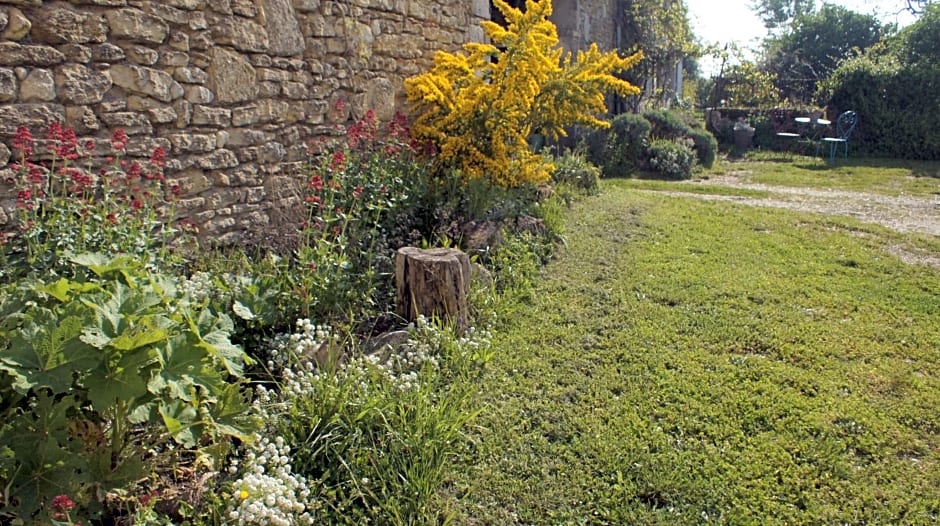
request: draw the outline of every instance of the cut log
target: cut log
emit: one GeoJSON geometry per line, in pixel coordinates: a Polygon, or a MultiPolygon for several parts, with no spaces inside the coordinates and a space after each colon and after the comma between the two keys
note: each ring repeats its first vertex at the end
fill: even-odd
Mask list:
{"type": "Polygon", "coordinates": [[[457,249],[436,248],[432,249],[421,249],[414,247],[404,247],[397,251],[395,264],[398,313],[409,321],[415,321],[420,314],[428,318],[435,317],[454,321],[460,331],[467,329],[469,322],[467,299],[471,269],[468,255],[457,249]]]}

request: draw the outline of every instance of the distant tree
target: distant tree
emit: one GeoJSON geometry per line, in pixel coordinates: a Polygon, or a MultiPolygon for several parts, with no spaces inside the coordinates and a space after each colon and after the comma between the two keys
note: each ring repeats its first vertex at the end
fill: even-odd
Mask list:
{"type": "Polygon", "coordinates": [[[875,44],[885,35],[893,31],[893,26],[883,26],[875,16],[858,13],[840,6],[824,3],[821,9],[797,16],[786,31],[765,40],[763,64],[761,69],[776,76],[776,86],[785,98],[805,102],[809,101],[815,92],[817,83],[827,78],[843,59],[849,57],[854,51],[863,51],[875,44]]]}
{"type": "Polygon", "coordinates": [[[788,26],[797,18],[801,16],[812,12],[815,8],[815,4],[814,0],[752,0],[752,7],[768,29],[773,29],[784,28],[788,26]]]}

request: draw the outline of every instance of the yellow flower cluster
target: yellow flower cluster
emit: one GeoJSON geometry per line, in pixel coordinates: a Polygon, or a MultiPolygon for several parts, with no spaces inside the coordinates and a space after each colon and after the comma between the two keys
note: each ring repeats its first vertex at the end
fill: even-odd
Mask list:
{"type": "Polygon", "coordinates": [[[577,124],[602,127],[607,124],[595,116],[606,112],[605,93],[614,92],[627,96],[639,94],[639,89],[614,75],[632,67],[643,58],[641,52],[621,58],[615,52],[603,53],[594,45],[574,58],[560,48],[555,25],[548,19],[552,11],[551,0],[527,0],[524,11],[511,7],[503,0],[494,0],[493,4],[501,11],[508,24],[506,28],[488,20],[481,23],[491,44],[471,43],[464,46],[465,53],[437,52],[432,70],[405,80],[406,94],[415,114],[413,130],[417,138],[430,141],[438,147],[440,165],[459,168],[467,177],[486,177],[495,183],[506,187],[542,182],[550,177],[554,166],[529,148],[529,139],[534,133],[554,138],[565,135],[565,127],[577,124]]]}

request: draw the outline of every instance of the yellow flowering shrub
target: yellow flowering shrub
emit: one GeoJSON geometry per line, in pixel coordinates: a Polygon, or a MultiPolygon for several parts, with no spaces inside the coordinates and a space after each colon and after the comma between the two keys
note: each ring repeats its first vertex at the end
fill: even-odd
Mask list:
{"type": "Polygon", "coordinates": [[[555,25],[548,18],[552,11],[551,0],[527,0],[525,11],[511,7],[504,0],[494,0],[494,5],[504,14],[508,27],[486,20],[481,24],[491,44],[471,43],[464,45],[464,53],[437,52],[432,70],[405,80],[406,95],[415,115],[412,131],[418,139],[429,141],[438,148],[440,165],[459,168],[467,177],[486,177],[498,185],[512,187],[531,182],[543,182],[550,177],[554,166],[529,148],[529,138],[536,133],[555,138],[565,135],[565,127],[578,124],[599,127],[608,125],[596,116],[607,112],[605,93],[615,92],[625,96],[637,95],[640,89],[614,75],[630,68],[642,59],[641,52],[622,58],[615,52],[601,53],[595,44],[573,57],[560,48],[555,25]]]}

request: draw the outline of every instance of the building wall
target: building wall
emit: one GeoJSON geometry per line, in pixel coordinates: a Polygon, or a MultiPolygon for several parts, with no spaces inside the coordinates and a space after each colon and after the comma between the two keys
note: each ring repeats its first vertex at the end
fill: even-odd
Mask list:
{"type": "Polygon", "coordinates": [[[559,38],[563,46],[569,50],[583,50],[588,48],[591,43],[597,43],[601,51],[610,51],[617,47],[616,21],[619,15],[616,10],[617,4],[616,0],[554,0],[553,5],[553,14],[551,18],[558,30],[559,38]]]}
{"type": "Polygon", "coordinates": [[[164,147],[170,160],[165,174],[183,188],[180,213],[191,218],[208,237],[225,243],[246,231],[264,229],[275,210],[290,205],[290,189],[296,185],[308,140],[327,133],[336,120],[355,118],[371,107],[381,119],[388,119],[402,102],[402,80],[427,68],[436,49],[454,50],[467,41],[483,39],[478,20],[490,17],[488,0],[117,0],[0,0],[0,226],[7,224],[14,201],[8,179],[12,174],[12,140],[18,126],[25,125],[38,137],[51,122],[62,122],[78,131],[81,145],[87,137],[97,139],[99,158],[112,154],[107,138],[119,127],[129,134],[128,156],[146,159],[157,145],[164,147]],[[348,101],[344,115],[336,119],[332,110],[337,99],[348,101]]]}

